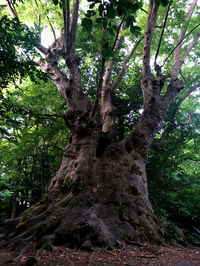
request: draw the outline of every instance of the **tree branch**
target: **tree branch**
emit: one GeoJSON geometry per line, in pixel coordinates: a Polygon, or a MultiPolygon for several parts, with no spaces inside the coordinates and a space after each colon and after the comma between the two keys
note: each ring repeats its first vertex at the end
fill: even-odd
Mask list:
{"type": "MultiPolygon", "coordinates": [[[[103,86],[104,88],[109,85],[111,78],[112,71],[114,66],[115,60],[114,56],[108,63],[106,68],[104,77],[103,82],[103,86]]],[[[117,33],[115,41],[113,47],[112,51],[114,51],[118,49],[119,49],[119,47],[124,38],[124,37],[120,35],[120,29],[124,29],[123,20],[123,18],[121,24],[120,22],[120,27],[117,33]]]]}
{"type": "Polygon", "coordinates": [[[172,114],[173,117],[175,117],[178,110],[178,109],[185,99],[190,96],[190,94],[198,88],[200,87],[200,82],[198,82],[198,83],[190,87],[190,89],[181,97],[176,105],[172,114]]]}
{"type": "Polygon", "coordinates": [[[164,32],[166,25],[167,20],[169,13],[169,9],[170,11],[171,4],[169,4],[166,14],[163,27],[162,26],[162,30],[159,42],[156,53],[154,63],[154,69],[156,65],[156,63],[157,57],[158,57],[161,44],[164,33],[164,32]]]}
{"type": "MultiPolygon", "coordinates": [[[[176,113],[178,109],[185,99],[189,96],[190,96],[190,94],[196,90],[196,89],[200,87],[200,82],[198,82],[198,83],[194,85],[191,87],[190,88],[182,97],[179,101],[178,104],[179,105],[175,108],[177,109],[176,111],[176,113]]],[[[175,114],[174,115],[175,117],[175,114]]]]}
{"type": "Polygon", "coordinates": [[[183,53],[181,57],[181,61],[184,61],[187,55],[188,55],[195,45],[200,37],[200,34],[199,31],[193,39],[189,46],[183,53]]]}
{"type": "MultiPolygon", "coordinates": [[[[185,35],[186,31],[188,27],[188,23],[191,18],[195,8],[197,4],[197,0],[194,0],[191,4],[189,8],[188,12],[185,19],[185,24],[180,31],[178,39],[179,41],[183,39],[185,35]]],[[[178,50],[177,48],[177,55],[179,55],[180,51],[180,49],[178,50]]],[[[180,46],[178,47],[180,48],[180,46]]]]}
{"type": "Polygon", "coordinates": [[[141,8],[138,8],[141,10],[147,14],[149,13],[145,10],[146,9],[141,8]]]}
{"type": "Polygon", "coordinates": [[[55,31],[51,22],[47,14],[47,18],[49,23],[54,37],[54,41],[56,41],[56,36],[55,31]]]}
{"type": "MultiPolygon", "coordinates": [[[[105,59],[103,55],[102,54],[102,59],[100,72],[100,76],[99,78],[97,91],[95,101],[92,108],[91,115],[91,116],[95,114],[94,113],[97,107],[99,102],[100,96],[102,96],[102,114],[104,117],[105,105],[110,105],[111,110],[112,108],[112,104],[110,100],[111,98],[110,92],[111,92],[109,84],[111,79],[111,76],[115,60],[115,58],[112,58],[110,62],[109,61],[105,70],[105,59]]],[[[123,36],[120,36],[120,29],[123,29],[124,27],[123,23],[124,19],[125,18],[123,18],[119,25],[117,32],[112,49],[112,51],[113,51],[119,48],[120,43],[122,42],[123,36]]]]}
{"type": "Polygon", "coordinates": [[[47,57],[44,62],[38,62],[45,73],[51,74],[50,75],[50,77],[52,81],[56,86],[59,92],[64,99],[67,100],[66,92],[67,94],[69,89],[70,90],[69,84],[69,80],[68,79],[64,73],[60,71],[59,67],[57,65],[57,58],[54,59],[52,54],[52,59],[51,59],[48,53],[47,56],[47,57]]]}
{"type": "Polygon", "coordinates": [[[150,67],[151,49],[153,36],[157,18],[158,11],[158,7],[155,0],[150,0],[149,7],[149,15],[147,23],[144,41],[143,60],[142,71],[141,86],[143,94],[143,112],[141,116],[139,121],[130,134],[124,141],[128,151],[133,154],[135,150],[143,158],[147,159],[149,149],[150,149],[153,140],[165,116],[166,111],[170,103],[181,90],[184,86],[183,81],[177,79],[171,79],[167,87],[167,90],[164,96],[160,96],[160,91],[163,85],[163,80],[161,71],[159,78],[155,78],[152,73],[150,67]]]}
{"type": "Polygon", "coordinates": [[[123,17],[119,25],[115,39],[112,49],[112,51],[114,51],[116,47],[117,42],[119,38],[119,36],[120,30],[122,26],[124,21],[124,17],[123,17]]]}
{"type": "Polygon", "coordinates": [[[12,1],[11,0],[7,0],[7,6],[9,10],[12,17],[14,18],[18,18],[18,15],[16,10],[14,6],[12,1]]]}
{"type": "Polygon", "coordinates": [[[84,112],[86,112],[89,108],[90,110],[90,103],[88,99],[84,93],[79,88],[80,84],[79,77],[75,77],[77,76],[76,70],[75,69],[74,78],[73,76],[68,79],[65,73],[62,72],[59,68],[57,64],[57,62],[58,58],[56,54],[53,54],[48,48],[48,52],[46,57],[44,61],[39,63],[44,72],[49,74],[52,81],[56,86],[60,94],[67,102],[68,106],[68,110],[72,110],[70,112],[78,110],[84,112]]]}
{"type": "Polygon", "coordinates": [[[166,58],[164,61],[162,66],[160,67],[163,67],[173,53],[180,44],[191,34],[194,30],[200,26],[200,23],[197,25],[189,32],[188,33],[182,40],[180,40],[170,53],[166,58]]]}
{"type": "MultiPolygon", "coordinates": [[[[112,97],[112,92],[110,86],[111,75],[115,61],[115,60],[114,56],[107,65],[103,79],[102,87],[101,92],[101,113],[104,121],[102,131],[108,135],[109,135],[110,140],[114,141],[115,137],[114,129],[115,115],[115,110],[114,112],[115,107],[113,106],[112,97]]],[[[119,49],[120,46],[119,46],[123,39],[123,36],[120,36],[120,34],[118,30],[116,37],[115,46],[113,46],[113,51],[117,49],[119,49]]],[[[120,28],[124,28],[123,21],[120,26],[120,28]]]]}
{"type": "Polygon", "coordinates": [[[69,51],[70,36],[69,32],[70,22],[70,11],[69,0],[65,0],[64,3],[63,12],[64,28],[64,44],[65,54],[66,56],[69,51]]]}
{"type": "Polygon", "coordinates": [[[79,4],[79,0],[73,0],[72,14],[71,19],[69,31],[70,36],[69,45],[69,50],[68,54],[73,53],[75,48],[75,44],[77,31],[78,18],[79,4]]]}
{"type": "MultiPolygon", "coordinates": [[[[198,83],[194,85],[183,95],[175,106],[173,111],[172,114],[173,120],[166,129],[163,133],[161,137],[156,143],[154,146],[159,149],[161,148],[171,132],[178,126],[174,123],[174,119],[176,116],[176,114],[178,110],[181,105],[190,95],[190,94],[198,88],[200,87],[200,82],[198,82],[198,83]]],[[[190,117],[189,118],[190,120],[190,117]]]]}
{"type": "Polygon", "coordinates": [[[197,0],[194,0],[191,4],[189,8],[188,12],[186,16],[184,25],[183,26],[180,30],[178,38],[178,42],[179,41],[177,46],[176,47],[174,51],[174,62],[175,62],[179,59],[180,53],[181,45],[180,45],[184,39],[186,32],[187,29],[189,24],[189,21],[191,18],[197,3],[197,0]]]}
{"type": "Polygon", "coordinates": [[[191,18],[195,8],[197,4],[197,0],[194,0],[190,5],[188,12],[186,16],[184,24],[180,30],[178,38],[178,42],[174,48],[167,57],[164,61],[163,66],[162,64],[161,69],[165,64],[172,54],[174,54],[173,60],[173,64],[171,74],[171,78],[172,80],[176,80],[180,71],[184,60],[181,60],[180,53],[183,40],[185,40],[200,24],[199,24],[190,31],[189,31],[187,35],[185,35],[188,27],[189,26],[189,22],[191,18]]]}
{"type": "Polygon", "coordinates": [[[152,42],[153,36],[157,18],[158,11],[158,7],[155,2],[156,1],[150,0],[149,9],[149,13],[144,40],[143,60],[142,72],[143,76],[149,76],[150,73],[151,75],[150,64],[150,54],[152,42]]]}
{"type": "MultiPolygon", "coordinates": [[[[38,21],[38,27],[40,31],[41,28],[41,14],[39,14],[38,21]]],[[[38,4],[37,0],[34,0],[37,8],[38,8],[38,4]]],[[[41,44],[41,35],[40,33],[39,40],[41,44]]]]}
{"type": "Polygon", "coordinates": [[[105,63],[106,59],[102,56],[100,69],[99,74],[98,84],[95,100],[93,105],[92,108],[91,112],[90,117],[93,117],[97,109],[101,95],[102,86],[103,82],[103,77],[105,69],[105,63]]]}
{"type": "Polygon", "coordinates": [[[137,48],[139,44],[140,44],[144,37],[145,36],[142,36],[135,45],[125,59],[122,65],[122,67],[118,75],[113,83],[111,87],[111,90],[114,91],[116,90],[123,77],[125,71],[128,67],[128,65],[127,65],[130,59],[137,48]]]}
{"type": "Polygon", "coordinates": [[[48,49],[40,44],[40,46],[36,47],[42,54],[47,55],[47,53],[48,49]]]}

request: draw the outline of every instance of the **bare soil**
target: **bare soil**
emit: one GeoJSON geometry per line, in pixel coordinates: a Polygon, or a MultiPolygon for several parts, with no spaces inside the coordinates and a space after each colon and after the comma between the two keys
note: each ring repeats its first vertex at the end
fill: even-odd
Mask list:
{"type": "Polygon", "coordinates": [[[0,266],[7,265],[38,265],[59,266],[64,265],[77,266],[93,266],[91,265],[100,266],[104,265],[113,266],[119,266],[123,265],[128,266],[136,266],[149,265],[156,266],[160,265],[167,266],[200,266],[200,247],[189,247],[191,248],[169,246],[159,247],[148,243],[129,245],[128,246],[121,243],[121,248],[119,249],[109,250],[101,248],[95,248],[89,251],[85,251],[76,249],[68,248],[64,246],[58,247],[54,246],[52,251],[43,250],[37,255],[32,247],[26,252],[19,257],[19,253],[11,247],[0,249],[0,266]]]}

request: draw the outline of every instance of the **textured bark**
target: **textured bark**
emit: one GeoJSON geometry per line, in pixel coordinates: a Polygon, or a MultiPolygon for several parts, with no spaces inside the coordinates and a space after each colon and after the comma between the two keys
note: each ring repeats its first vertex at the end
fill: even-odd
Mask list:
{"type": "MultiPolygon", "coordinates": [[[[75,52],[75,45],[77,26],[79,0],[73,0],[71,19],[69,17],[69,1],[65,1],[68,6],[65,11],[65,34],[58,39],[49,49],[38,47],[45,55],[44,62],[39,62],[44,71],[50,74],[52,81],[66,101],[68,106],[65,117],[66,124],[70,130],[70,136],[69,143],[65,149],[60,169],[50,183],[48,195],[36,206],[29,210],[18,220],[7,222],[7,229],[16,226],[16,230],[8,236],[7,240],[11,239],[15,244],[33,241],[37,243],[36,248],[50,248],[52,244],[65,244],[85,248],[94,245],[100,245],[112,247],[119,245],[121,241],[131,242],[145,240],[163,244],[166,238],[165,226],[154,214],[148,195],[146,168],[148,153],[155,135],[158,131],[163,120],[167,109],[174,98],[184,87],[183,81],[177,78],[183,63],[179,51],[175,49],[173,67],[165,95],[160,95],[167,78],[162,74],[161,68],[156,64],[157,78],[152,74],[150,66],[151,48],[158,11],[158,7],[153,0],[149,4],[149,14],[144,39],[143,59],[141,85],[143,96],[143,112],[139,121],[128,137],[121,141],[116,141],[114,128],[115,118],[115,108],[112,101],[112,94],[116,89],[121,79],[127,64],[134,50],[126,58],[121,71],[114,83],[110,84],[113,67],[115,62],[114,58],[108,63],[104,72],[105,60],[102,56],[102,63],[96,97],[93,106],[81,89],[80,59],[75,52]],[[63,57],[70,73],[66,76],[58,67],[58,57],[63,57]],[[97,107],[101,97],[101,110],[97,107]]],[[[183,57],[187,55],[198,39],[198,35],[191,43],[183,57]]],[[[121,38],[118,31],[115,44],[116,50],[121,38]]],[[[180,35],[184,35],[183,30],[180,35]]]]}
{"type": "MultiPolygon", "coordinates": [[[[106,133],[107,138],[110,142],[114,142],[115,140],[115,134],[114,125],[116,118],[115,109],[116,109],[114,105],[113,104],[112,98],[113,90],[111,87],[111,77],[113,69],[115,62],[115,58],[112,58],[108,63],[106,67],[105,72],[103,79],[101,91],[101,111],[103,122],[102,131],[105,135],[106,133]]],[[[120,35],[120,29],[124,29],[123,20],[122,20],[119,27],[114,43],[112,51],[113,50],[114,51],[118,49],[124,37],[120,35]]]]}
{"type": "Polygon", "coordinates": [[[158,244],[164,243],[165,235],[164,225],[154,214],[148,198],[147,180],[145,166],[145,160],[135,152],[129,152],[124,141],[110,145],[101,156],[97,156],[95,146],[96,138],[91,138],[87,137],[74,139],[66,148],[64,155],[62,164],[56,176],[52,181],[48,197],[26,215],[22,219],[18,224],[15,233],[11,236],[14,245],[20,244],[32,240],[36,242],[37,249],[48,248],[53,244],[66,244],[73,246],[84,248],[85,244],[106,246],[112,248],[119,245],[123,241],[130,243],[136,241],[151,241],[158,244]]]}

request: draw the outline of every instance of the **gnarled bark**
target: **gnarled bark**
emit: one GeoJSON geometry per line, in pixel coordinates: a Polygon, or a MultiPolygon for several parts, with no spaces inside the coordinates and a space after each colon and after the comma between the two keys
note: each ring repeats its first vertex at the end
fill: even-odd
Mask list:
{"type": "MultiPolygon", "coordinates": [[[[150,65],[151,49],[158,10],[155,0],[150,0],[149,7],[149,15],[144,40],[142,73],[141,86],[143,94],[143,112],[139,121],[128,137],[121,141],[116,142],[114,126],[115,118],[114,106],[112,100],[112,96],[118,85],[133,51],[125,60],[120,73],[114,83],[110,85],[112,70],[115,62],[114,58],[108,62],[104,74],[105,58],[102,58],[102,64],[96,98],[93,106],[81,89],[80,59],[75,52],[75,45],[77,26],[79,0],[74,0],[73,4],[71,20],[69,18],[69,1],[65,1],[67,5],[64,15],[65,19],[65,33],[48,49],[40,48],[45,56],[45,61],[40,63],[45,72],[50,73],[52,80],[67,103],[68,107],[65,117],[65,121],[70,130],[71,135],[69,143],[65,149],[61,166],[56,175],[52,180],[49,187],[49,191],[45,199],[29,211],[19,220],[14,233],[7,237],[15,243],[27,241],[36,241],[38,249],[43,248],[48,248],[53,244],[67,244],[83,248],[89,245],[102,245],[112,247],[116,246],[122,241],[131,242],[137,240],[146,240],[163,244],[166,236],[164,225],[154,214],[148,195],[146,168],[148,153],[155,135],[158,131],[163,120],[167,109],[174,98],[184,87],[183,81],[177,79],[182,65],[179,49],[175,49],[172,71],[165,95],[161,95],[162,88],[166,81],[166,77],[162,75],[161,68],[155,64],[157,77],[153,75],[150,65]],[[58,67],[58,60],[60,56],[64,58],[70,74],[66,76],[58,67]],[[101,110],[97,107],[101,97],[101,110]]],[[[184,55],[184,59],[198,39],[199,34],[194,39],[184,55]]],[[[118,31],[115,46],[121,39],[118,31]]],[[[180,35],[184,35],[183,30],[180,35]]]]}
{"type": "Polygon", "coordinates": [[[100,245],[112,247],[116,246],[122,241],[129,243],[133,241],[152,241],[158,243],[164,243],[165,233],[163,224],[154,214],[148,198],[147,180],[145,166],[145,160],[137,153],[129,152],[124,141],[110,145],[100,157],[96,157],[96,139],[86,138],[73,140],[66,148],[61,167],[58,172],[56,177],[52,180],[48,197],[23,218],[17,227],[14,235],[12,235],[12,240],[15,244],[31,240],[35,241],[37,249],[44,248],[49,248],[49,245],[56,244],[69,244],[70,246],[83,247],[88,243],[91,245],[100,245]]]}

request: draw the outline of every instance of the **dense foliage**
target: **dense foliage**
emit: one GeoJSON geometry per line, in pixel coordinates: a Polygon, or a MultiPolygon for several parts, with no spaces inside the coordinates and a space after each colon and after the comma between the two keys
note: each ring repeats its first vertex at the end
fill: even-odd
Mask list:
{"type": "Polygon", "coordinates": [[[1,215],[5,215],[6,217],[18,215],[20,212],[39,200],[46,191],[49,181],[54,174],[60,164],[62,153],[62,149],[67,143],[67,136],[62,113],[63,101],[51,83],[40,82],[36,84],[32,83],[30,79],[26,79],[18,90],[12,87],[3,93],[6,100],[9,101],[9,108],[1,121],[1,131],[2,137],[0,146],[1,158],[1,179],[0,183],[1,193],[1,215]]]}
{"type": "Polygon", "coordinates": [[[2,89],[6,87],[9,82],[15,82],[20,77],[22,78],[28,75],[33,79],[34,79],[36,73],[42,77],[41,71],[37,70],[37,66],[33,59],[38,55],[34,48],[38,43],[38,31],[35,29],[30,29],[25,25],[20,22],[17,18],[10,19],[6,15],[0,16],[0,40],[1,38],[0,47],[0,70],[1,74],[0,79],[0,88],[2,89]]]}
{"type": "MultiPolygon", "coordinates": [[[[175,118],[170,116],[170,112],[168,113],[167,122],[171,124],[174,119],[177,127],[170,133],[163,146],[158,150],[155,145],[150,154],[148,166],[149,187],[150,195],[155,210],[158,215],[168,223],[170,235],[175,236],[179,242],[184,243],[185,239],[181,236],[176,234],[177,227],[182,229],[189,242],[198,245],[200,244],[199,232],[200,212],[199,204],[200,200],[200,185],[199,178],[200,174],[199,169],[199,155],[198,148],[200,143],[199,134],[199,115],[193,115],[190,122],[187,121],[189,117],[188,114],[191,109],[191,100],[188,99],[183,105],[175,118]]],[[[194,111],[196,110],[194,107],[196,103],[198,107],[198,97],[192,97],[194,111]]]]}

